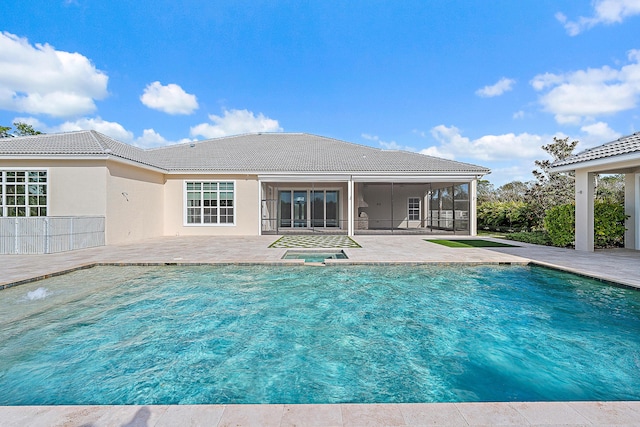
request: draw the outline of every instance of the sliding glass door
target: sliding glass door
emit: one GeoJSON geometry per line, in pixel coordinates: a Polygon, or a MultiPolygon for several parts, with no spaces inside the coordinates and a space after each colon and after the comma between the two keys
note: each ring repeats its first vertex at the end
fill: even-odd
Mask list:
{"type": "Polygon", "coordinates": [[[279,227],[284,228],[336,228],[340,226],[339,215],[339,191],[335,190],[281,190],[279,193],[279,227]]]}
{"type": "Polygon", "coordinates": [[[308,228],[307,219],[307,199],[307,191],[293,191],[293,201],[294,199],[293,209],[294,227],[299,228],[308,228]]]}
{"type": "Polygon", "coordinates": [[[292,226],[292,198],[292,193],[289,191],[280,191],[279,196],[279,207],[278,211],[279,217],[279,226],[283,228],[287,228],[292,226]]]}

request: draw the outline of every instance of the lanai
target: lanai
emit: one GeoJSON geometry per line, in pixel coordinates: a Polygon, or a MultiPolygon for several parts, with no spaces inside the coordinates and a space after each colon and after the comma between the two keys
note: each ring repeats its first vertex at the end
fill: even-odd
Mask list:
{"type": "Polygon", "coordinates": [[[625,174],[625,211],[628,216],[625,224],[626,230],[624,239],[626,248],[640,250],[640,131],[630,135],[600,146],[583,151],[553,165],[553,170],[557,172],[566,172],[575,171],[575,194],[576,212],[575,245],[576,250],[587,251],[594,251],[594,215],[595,179],[597,174],[625,174]]]}

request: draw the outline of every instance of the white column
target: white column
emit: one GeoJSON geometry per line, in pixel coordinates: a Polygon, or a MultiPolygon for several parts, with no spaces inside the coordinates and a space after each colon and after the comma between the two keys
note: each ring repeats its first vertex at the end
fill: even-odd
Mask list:
{"type": "Polygon", "coordinates": [[[469,231],[471,236],[477,236],[477,179],[475,179],[470,182],[469,189],[469,231]]]}
{"type": "Polygon", "coordinates": [[[354,178],[350,177],[348,183],[348,201],[347,199],[348,207],[348,236],[354,236],[354,203],[353,199],[354,191],[354,184],[353,179],[354,178]]]}
{"type": "Polygon", "coordinates": [[[263,185],[262,180],[258,179],[258,231],[258,236],[262,235],[262,218],[263,212],[262,208],[263,190],[263,185]]]}
{"type": "Polygon", "coordinates": [[[640,173],[627,173],[625,176],[625,213],[630,216],[625,222],[626,231],[625,232],[625,248],[640,250],[640,173]]]}
{"type": "Polygon", "coordinates": [[[576,250],[585,251],[594,251],[594,209],[595,187],[594,173],[584,171],[576,170],[575,183],[575,202],[575,246],[576,250]]]}

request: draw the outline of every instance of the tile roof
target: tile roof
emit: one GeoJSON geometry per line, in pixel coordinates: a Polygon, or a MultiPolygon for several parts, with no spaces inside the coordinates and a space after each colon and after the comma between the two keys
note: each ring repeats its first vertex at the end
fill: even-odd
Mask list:
{"type": "Polygon", "coordinates": [[[479,166],[403,151],[388,151],[324,137],[301,133],[262,133],[220,138],[187,144],[174,145],[151,150],[159,164],[170,170],[204,170],[227,171],[277,172],[466,172],[487,173],[488,169],[479,166]]]}
{"type": "Polygon", "coordinates": [[[640,132],[637,132],[631,135],[619,138],[620,139],[596,147],[585,150],[558,162],[554,162],[552,166],[556,167],[579,163],[633,153],[640,153],[640,132]]]}
{"type": "Polygon", "coordinates": [[[233,136],[144,150],[115,140],[95,131],[81,131],[67,133],[0,139],[0,159],[5,156],[101,156],[110,155],[173,172],[231,172],[276,173],[298,172],[325,173],[460,173],[487,174],[489,169],[479,166],[410,152],[384,150],[324,137],[301,133],[264,133],[233,136]]]}
{"type": "Polygon", "coordinates": [[[48,134],[0,139],[0,159],[4,156],[26,156],[33,157],[42,156],[53,157],[86,156],[105,156],[110,155],[143,164],[153,166],[148,160],[145,150],[118,141],[96,131],[78,131],[65,133],[48,134]]]}

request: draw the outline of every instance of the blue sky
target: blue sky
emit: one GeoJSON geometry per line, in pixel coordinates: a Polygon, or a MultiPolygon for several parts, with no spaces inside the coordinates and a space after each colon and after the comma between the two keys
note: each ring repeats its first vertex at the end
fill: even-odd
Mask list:
{"type": "Polygon", "coordinates": [[[269,131],[306,132],[386,149],[404,149],[486,166],[494,171],[487,178],[497,186],[513,180],[532,180],[533,160],[546,157],[540,147],[558,136],[580,140],[580,150],[637,132],[640,124],[640,0],[362,1],[177,1],[3,0],[0,4],[0,15],[4,17],[0,32],[0,125],[24,120],[45,133],[93,128],[129,144],[147,147],[248,132],[269,131]]]}

